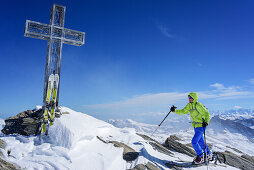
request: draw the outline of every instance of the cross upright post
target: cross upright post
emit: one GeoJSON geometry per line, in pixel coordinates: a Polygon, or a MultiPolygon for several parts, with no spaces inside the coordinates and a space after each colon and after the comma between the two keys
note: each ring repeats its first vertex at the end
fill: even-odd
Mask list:
{"type": "MultiPolygon", "coordinates": [[[[50,74],[58,74],[60,79],[61,62],[62,50],[62,43],[79,46],[83,45],[85,40],[85,33],[83,32],[73,30],[64,28],[64,24],[65,14],[66,7],[61,5],[53,4],[51,9],[50,20],[50,24],[45,24],[33,21],[27,20],[26,21],[24,36],[29,37],[40,39],[47,40],[47,52],[45,72],[44,86],[43,103],[44,108],[46,104],[47,93],[48,81],[50,74]]],[[[58,107],[59,99],[59,88],[60,80],[59,80],[56,104],[58,107]]]]}

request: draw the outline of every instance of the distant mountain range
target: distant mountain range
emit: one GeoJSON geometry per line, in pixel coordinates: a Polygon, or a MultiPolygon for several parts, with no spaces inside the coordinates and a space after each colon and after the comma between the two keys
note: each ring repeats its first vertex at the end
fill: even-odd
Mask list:
{"type": "MultiPolygon", "coordinates": [[[[221,133],[225,133],[225,131],[236,134],[240,134],[248,139],[254,143],[254,111],[249,109],[240,109],[236,110],[230,110],[222,113],[216,114],[211,115],[211,118],[208,130],[208,133],[217,135],[221,133]]],[[[171,117],[166,119],[165,123],[156,131],[156,134],[160,134],[177,133],[181,131],[187,131],[192,129],[191,122],[189,115],[183,115],[171,117]]],[[[132,120],[128,119],[124,120],[111,120],[106,121],[118,128],[134,128],[138,132],[144,133],[152,135],[155,130],[158,126],[157,125],[153,125],[142,123],[136,122],[132,120]]]]}
{"type": "Polygon", "coordinates": [[[235,119],[247,119],[254,118],[254,110],[250,109],[241,109],[233,110],[234,109],[222,112],[219,112],[217,113],[220,117],[221,118],[234,120],[235,119]]]}

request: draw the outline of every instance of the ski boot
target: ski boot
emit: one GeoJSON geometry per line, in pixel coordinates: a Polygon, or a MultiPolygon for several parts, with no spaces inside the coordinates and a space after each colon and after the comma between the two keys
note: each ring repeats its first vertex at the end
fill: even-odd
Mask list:
{"type": "Polygon", "coordinates": [[[191,163],[195,165],[196,165],[204,163],[204,154],[203,153],[194,158],[193,162],[191,163]]]}

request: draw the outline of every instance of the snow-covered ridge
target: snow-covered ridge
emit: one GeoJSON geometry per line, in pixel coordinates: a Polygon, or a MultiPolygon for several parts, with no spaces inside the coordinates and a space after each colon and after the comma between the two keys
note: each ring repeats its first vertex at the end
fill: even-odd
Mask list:
{"type": "Polygon", "coordinates": [[[131,133],[131,131],[124,133],[120,130],[112,125],[82,113],[74,111],[63,106],[62,111],[70,114],[63,114],[60,119],[56,119],[55,124],[49,128],[49,137],[43,136],[39,141],[39,137],[33,136],[26,137],[19,135],[8,135],[0,134],[0,138],[6,142],[7,144],[6,150],[3,150],[4,155],[7,160],[16,164],[26,169],[31,170],[38,169],[42,170],[47,169],[65,170],[76,169],[109,169],[107,170],[116,169],[125,169],[126,163],[122,158],[123,148],[115,148],[113,144],[105,144],[96,137],[100,136],[105,138],[111,135],[120,138],[126,134],[131,133]],[[8,157],[6,152],[10,148],[12,157],[8,157]]]}
{"type": "MultiPolygon", "coordinates": [[[[137,131],[141,131],[149,136],[157,127],[157,125],[150,125],[136,122],[131,120],[119,121],[110,120],[111,124],[97,119],[84,113],[76,112],[63,106],[62,111],[70,114],[63,114],[60,119],[56,119],[54,126],[51,126],[49,130],[49,137],[42,137],[41,142],[37,136],[26,137],[18,135],[8,135],[0,134],[0,139],[4,140],[7,144],[6,150],[1,150],[4,154],[5,159],[18,165],[22,168],[30,170],[37,169],[41,170],[48,169],[57,169],[61,170],[70,169],[81,170],[85,169],[102,170],[122,170],[134,168],[137,164],[145,164],[151,162],[164,169],[170,169],[165,166],[165,162],[170,161],[174,161],[180,157],[185,160],[191,161],[194,158],[175,152],[173,156],[166,155],[157,151],[144,139],[136,134],[137,131]],[[138,158],[132,162],[126,162],[123,158],[123,148],[119,147],[115,147],[112,143],[103,143],[98,137],[106,141],[115,141],[124,143],[140,154],[138,158]],[[10,148],[12,156],[8,157],[6,152],[10,148]],[[114,123],[119,125],[120,128],[113,126],[114,123]]],[[[216,131],[208,131],[207,141],[214,143],[218,151],[228,150],[228,145],[233,146],[238,149],[253,156],[254,154],[254,145],[242,134],[235,134],[222,128],[221,132],[216,131]]],[[[183,122],[189,121],[189,117],[178,117],[172,114],[172,122],[167,121],[165,125],[170,124],[172,126],[165,126],[158,129],[153,138],[163,143],[167,137],[172,134],[176,134],[181,139],[183,143],[190,143],[194,131],[191,127],[182,131],[183,122]]],[[[3,124],[3,119],[0,123],[3,124]]],[[[191,125],[187,123],[187,126],[191,125]]],[[[201,166],[199,169],[203,169],[201,166]]]]}
{"type": "Polygon", "coordinates": [[[254,118],[254,110],[250,109],[238,109],[236,110],[230,110],[222,112],[217,113],[216,115],[219,115],[221,119],[227,119],[234,120],[239,119],[237,120],[249,119],[254,118]]]}

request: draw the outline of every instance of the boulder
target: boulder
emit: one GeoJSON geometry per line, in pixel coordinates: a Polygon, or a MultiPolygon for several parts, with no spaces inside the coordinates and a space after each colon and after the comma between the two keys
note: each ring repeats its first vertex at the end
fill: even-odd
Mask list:
{"type": "Polygon", "coordinates": [[[0,159],[0,169],[3,170],[16,170],[20,169],[22,168],[18,167],[15,165],[6,161],[1,158],[0,159]]]}
{"type": "Polygon", "coordinates": [[[187,145],[183,144],[177,141],[179,141],[179,137],[178,139],[175,135],[171,135],[170,137],[166,139],[165,144],[166,147],[170,150],[185,154],[191,157],[197,156],[196,155],[196,154],[194,150],[190,147],[187,145]]]}
{"type": "Polygon", "coordinates": [[[245,170],[253,170],[254,168],[254,164],[253,160],[249,160],[249,159],[253,158],[248,155],[239,156],[231,152],[227,151],[223,152],[218,152],[217,155],[218,153],[218,158],[221,162],[234,167],[245,170]]]}
{"type": "Polygon", "coordinates": [[[139,155],[140,154],[133,149],[127,145],[123,143],[115,141],[109,141],[109,143],[113,143],[115,147],[122,147],[124,149],[123,154],[123,159],[126,161],[134,161],[139,155]]]}
{"type": "Polygon", "coordinates": [[[130,162],[136,160],[139,155],[140,154],[133,149],[127,145],[121,142],[115,141],[106,141],[101,138],[102,137],[97,136],[98,139],[104,143],[109,144],[107,143],[111,143],[116,147],[122,147],[124,149],[123,152],[123,159],[126,161],[130,162]]]}
{"type": "Polygon", "coordinates": [[[150,162],[149,161],[146,165],[142,164],[139,164],[137,165],[133,168],[130,170],[160,170],[160,168],[159,168],[150,162]]]}
{"type": "Polygon", "coordinates": [[[5,126],[2,130],[3,133],[7,135],[12,134],[18,134],[26,136],[37,134],[38,130],[40,126],[39,122],[42,120],[43,110],[41,109],[39,110],[29,110],[22,112],[15,116],[7,118],[5,121],[5,126]]]}
{"type": "Polygon", "coordinates": [[[157,141],[151,138],[146,135],[141,134],[137,133],[137,135],[141,136],[142,138],[149,141],[149,143],[153,148],[154,149],[161,153],[165,154],[169,156],[172,156],[173,155],[172,152],[171,152],[164,146],[157,141]]]}
{"type": "Polygon", "coordinates": [[[241,157],[249,161],[254,162],[254,156],[250,156],[246,154],[242,155],[241,157]]]}

